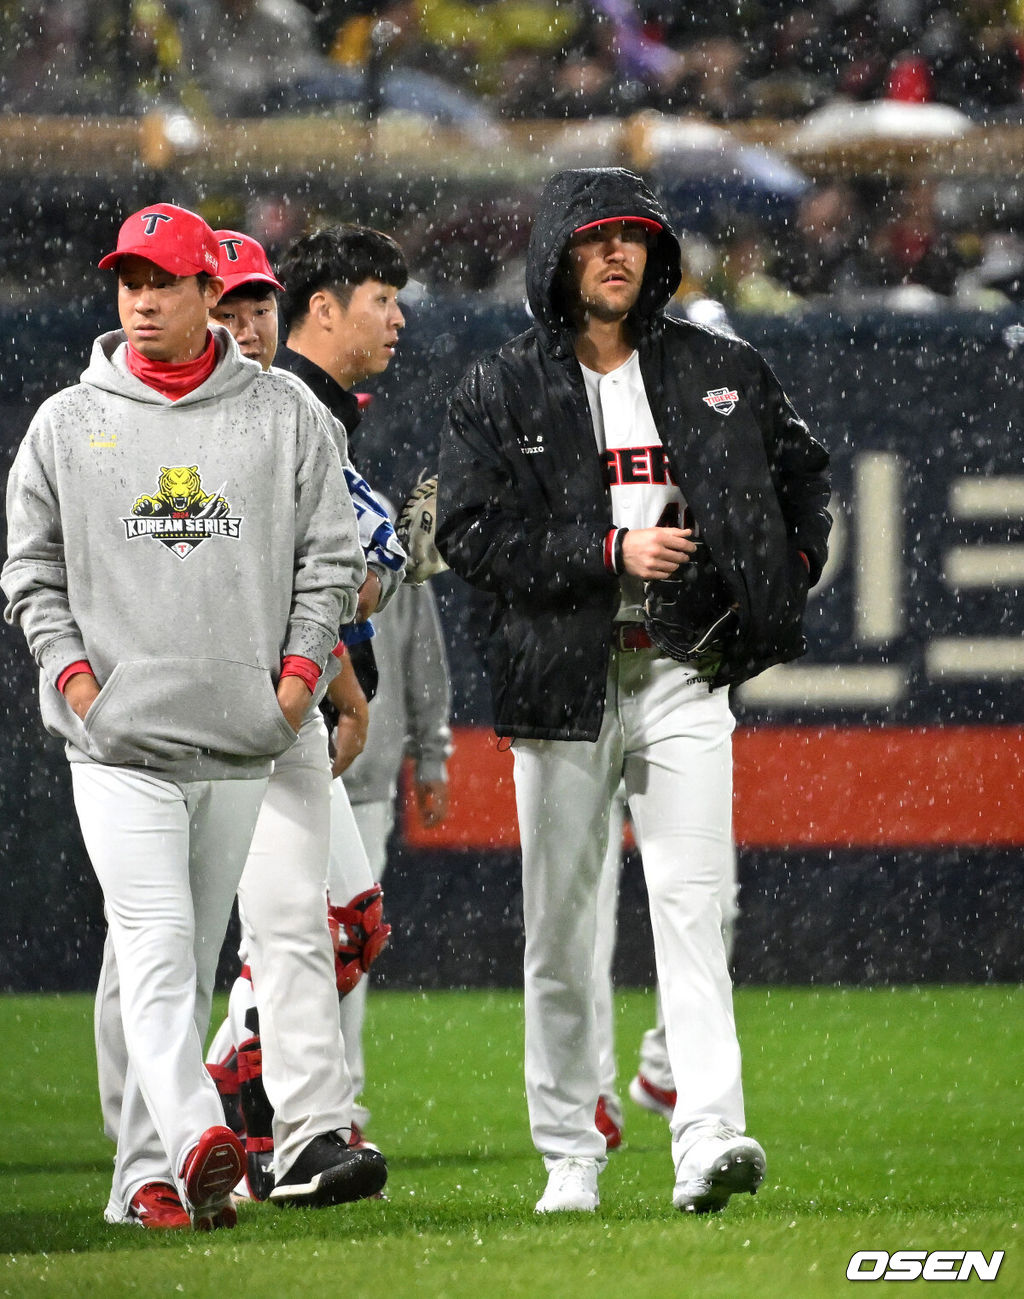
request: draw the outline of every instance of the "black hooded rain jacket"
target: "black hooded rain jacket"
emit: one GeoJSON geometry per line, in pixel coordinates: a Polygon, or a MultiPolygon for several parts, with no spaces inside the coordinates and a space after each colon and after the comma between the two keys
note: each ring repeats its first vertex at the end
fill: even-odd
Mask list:
{"type": "Polygon", "coordinates": [[[808,588],[817,581],[828,553],[828,455],[793,409],[766,362],[746,343],[707,328],[665,317],[664,308],[680,281],[680,250],[666,216],[640,177],[620,168],[563,171],[551,178],[542,194],[528,250],[527,289],[535,325],[471,368],[451,399],[439,462],[438,547],[454,572],[493,598],[487,648],[497,734],[548,739],[595,740],[603,717],[613,617],[619,601],[619,579],[604,566],[604,542],[612,523],[609,492],[573,340],[575,330],[562,296],[559,269],[571,233],[588,222],[623,216],[648,217],[664,226],[650,246],[641,295],[631,319],[648,400],[676,481],[698,523],[706,548],[738,607],[738,629],[710,688],[732,685],[805,652],[802,622],[808,588]],[[704,400],[718,389],[737,394],[733,407],[704,400]]]}

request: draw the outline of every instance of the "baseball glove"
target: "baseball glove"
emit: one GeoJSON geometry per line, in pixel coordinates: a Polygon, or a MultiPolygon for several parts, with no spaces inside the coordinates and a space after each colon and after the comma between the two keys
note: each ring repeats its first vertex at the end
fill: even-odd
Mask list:
{"type": "Polygon", "coordinates": [[[701,545],[688,562],[682,564],[670,578],[645,581],[644,625],[653,643],[667,655],[679,661],[702,665],[719,656],[736,629],[737,617],[728,589],[701,545]]]}
{"type": "Polygon", "coordinates": [[[448,566],[441,557],[435,545],[435,533],[437,513],[437,474],[421,478],[400,511],[395,527],[396,534],[408,557],[404,580],[414,585],[420,584],[435,575],[446,570],[448,566]]]}

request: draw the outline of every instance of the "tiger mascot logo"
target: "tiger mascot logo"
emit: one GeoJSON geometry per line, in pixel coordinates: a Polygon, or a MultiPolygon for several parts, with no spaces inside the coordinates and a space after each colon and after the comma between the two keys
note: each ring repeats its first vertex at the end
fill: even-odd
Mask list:
{"type": "Polygon", "coordinates": [[[204,517],[221,517],[229,513],[229,506],[222,496],[209,496],[203,490],[197,465],[186,467],[161,467],[157,496],[140,496],[132,507],[132,514],[139,516],[195,517],[199,513],[204,517]]]}
{"type": "Polygon", "coordinates": [[[131,516],[123,519],[128,540],[145,535],[159,542],[183,560],[189,557],[200,544],[213,535],[237,539],[240,534],[241,518],[230,516],[230,505],[222,494],[223,486],[211,495],[204,490],[198,465],[160,467],[156,494],[138,496],[131,508],[131,516]]]}

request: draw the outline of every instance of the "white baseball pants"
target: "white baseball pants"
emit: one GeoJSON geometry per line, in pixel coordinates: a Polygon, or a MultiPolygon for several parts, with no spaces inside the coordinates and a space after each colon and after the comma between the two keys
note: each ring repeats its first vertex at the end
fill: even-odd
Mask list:
{"type": "Polygon", "coordinates": [[[515,784],[522,845],[525,933],[526,1089],[534,1144],[545,1157],[605,1157],[605,1142],[593,1124],[600,1083],[600,1048],[592,993],[598,889],[608,841],[609,807],[622,778],[639,843],[649,898],[657,972],[666,1024],[666,1040],[678,1100],[671,1127],[676,1139],[691,1125],[721,1119],[742,1131],[745,1125],[738,1046],[732,1008],[732,992],[722,933],[722,895],[732,864],[732,717],[725,690],[709,693],[687,668],[651,651],[611,651],[604,724],[597,742],[515,740],[515,784]]]}
{"type": "Polygon", "coordinates": [[[592,993],[599,1058],[599,1093],[604,1098],[609,1116],[621,1127],[624,1121],[621,1100],[618,1094],[615,1043],[613,964],[617,933],[617,916],[622,859],[622,842],[625,814],[625,795],[620,782],[610,808],[608,841],[598,884],[593,988],[592,993]]]}
{"type": "Polygon", "coordinates": [[[332,783],[330,807],[330,843],[328,869],[328,890],[333,904],[344,906],[353,898],[371,887],[377,881],[361,836],[354,809],[342,780],[338,778],[332,783]]]}
{"type": "MultiPolygon", "coordinates": [[[[623,1121],[622,1104],[618,1093],[615,1043],[613,966],[617,935],[617,911],[622,862],[621,842],[626,809],[624,790],[621,784],[613,800],[609,820],[609,840],[599,884],[595,957],[594,999],[600,1057],[600,1093],[613,1120],[621,1126],[623,1121]]],[[[660,1089],[672,1091],[674,1086],[665,1037],[665,1026],[657,984],[655,988],[656,1023],[642,1035],[637,1071],[660,1089]]],[[[724,880],[721,900],[723,912],[723,930],[727,959],[731,962],[735,922],[738,914],[735,850],[730,871],[724,880]]]]}
{"type": "Polygon", "coordinates": [[[106,1215],[109,1222],[124,1221],[132,1194],[148,1180],[177,1183],[184,1157],[208,1127],[223,1123],[222,1105],[204,1064],[202,1046],[208,1026],[215,971],[235,892],[267,779],[177,783],[142,772],[88,763],[71,763],[73,791],[84,842],[103,892],[108,936],[97,999],[95,1024],[104,1127],[118,1141],[112,1189],[106,1215]]]}
{"type": "MultiPolygon", "coordinates": [[[[327,923],[328,863],[334,802],[342,782],[331,779],[326,730],[318,710],[310,712],[295,744],[275,763],[238,890],[243,959],[249,963],[259,1017],[264,1087],[274,1111],[275,1173],[282,1176],[313,1137],[351,1125],[353,1090],[340,1030],[333,947],[327,923]]],[[[369,887],[373,882],[348,809],[351,831],[345,839],[346,867],[369,887]]]]}

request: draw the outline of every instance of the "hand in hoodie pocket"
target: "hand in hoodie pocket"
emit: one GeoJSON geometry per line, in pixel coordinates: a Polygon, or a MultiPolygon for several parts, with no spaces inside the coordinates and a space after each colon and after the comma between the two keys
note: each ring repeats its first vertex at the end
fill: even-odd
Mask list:
{"type": "Polygon", "coordinates": [[[166,659],[119,662],[84,718],[82,749],[94,760],[113,765],[158,766],[206,753],[243,757],[275,756],[291,746],[296,734],[279,705],[269,671],[247,664],[215,659],[166,659]]]}

